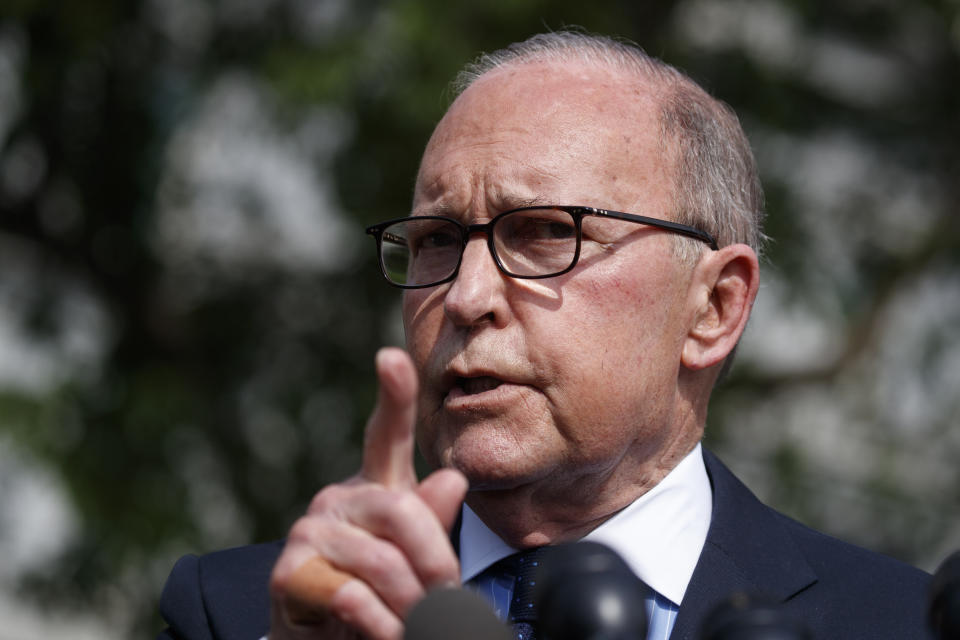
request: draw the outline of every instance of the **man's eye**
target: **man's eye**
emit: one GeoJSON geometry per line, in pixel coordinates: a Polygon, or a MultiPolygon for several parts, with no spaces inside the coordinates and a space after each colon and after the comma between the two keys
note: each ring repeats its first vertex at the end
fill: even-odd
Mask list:
{"type": "Polygon", "coordinates": [[[425,250],[443,248],[456,244],[457,241],[454,233],[438,231],[426,234],[421,237],[419,244],[420,248],[425,250]]]}
{"type": "Polygon", "coordinates": [[[545,236],[554,239],[570,239],[576,237],[576,232],[575,227],[571,224],[553,221],[544,225],[545,236]]]}
{"type": "Polygon", "coordinates": [[[409,244],[413,252],[445,250],[457,246],[459,242],[459,235],[454,228],[437,228],[430,230],[425,230],[411,235],[409,239],[409,244]]]}
{"type": "Polygon", "coordinates": [[[526,218],[522,224],[516,226],[513,232],[516,237],[529,241],[552,240],[568,240],[576,237],[576,228],[572,223],[545,218],[526,218]]]}

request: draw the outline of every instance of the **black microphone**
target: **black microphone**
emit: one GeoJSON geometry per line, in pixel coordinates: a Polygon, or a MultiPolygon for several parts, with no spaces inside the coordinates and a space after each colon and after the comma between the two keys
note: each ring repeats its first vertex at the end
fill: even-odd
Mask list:
{"type": "Polygon", "coordinates": [[[929,622],[938,640],[960,640],[960,550],[947,558],[935,573],[930,587],[929,622]]]}
{"type": "Polygon", "coordinates": [[[511,640],[512,636],[509,629],[499,620],[488,603],[479,595],[467,589],[446,588],[429,591],[410,611],[405,622],[404,640],[449,640],[453,638],[460,640],[511,640]]]}
{"type": "Polygon", "coordinates": [[[711,610],[704,620],[700,636],[701,640],[809,640],[813,637],[801,620],[786,613],[774,603],[742,593],[735,593],[728,597],[711,610]]]}
{"type": "Polygon", "coordinates": [[[622,558],[607,546],[593,542],[579,542],[546,548],[537,579],[538,585],[534,595],[538,618],[538,637],[547,640],[642,640],[646,638],[648,624],[644,599],[650,590],[632,571],[622,558]]]}

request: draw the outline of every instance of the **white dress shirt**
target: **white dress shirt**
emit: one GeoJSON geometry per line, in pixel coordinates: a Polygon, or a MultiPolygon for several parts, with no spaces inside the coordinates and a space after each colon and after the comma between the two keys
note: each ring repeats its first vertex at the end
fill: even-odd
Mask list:
{"type": "MultiPolygon", "coordinates": [[[[620,554],[637,575],[654,590],[678,607],[682,600],[705,542],[712,511],[712,493],[699,443],[660,483],[583,538],[605,544],[620,554]]],[[[465,583],[499,560],[515,552],[485,525],[469,507],[464,504],[460,538],[461,579],[465,583]]]]}

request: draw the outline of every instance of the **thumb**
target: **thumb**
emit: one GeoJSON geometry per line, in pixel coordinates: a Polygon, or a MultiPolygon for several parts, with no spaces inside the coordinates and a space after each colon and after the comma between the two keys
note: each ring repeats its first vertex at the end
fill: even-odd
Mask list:
{"type": "Polygon", "coordinates": [[[468,479],[460,472],[453,469],[441,469],[429,474],[418,486],[415,493],[428,505],[446,529],[450,531],[458,516],[468,488],[468,479]]]}

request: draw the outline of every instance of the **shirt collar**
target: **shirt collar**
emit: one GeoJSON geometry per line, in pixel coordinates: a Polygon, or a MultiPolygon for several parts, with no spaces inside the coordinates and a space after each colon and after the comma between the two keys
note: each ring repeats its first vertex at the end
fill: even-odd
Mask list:
{"type": "MultiPolygon", "coordinates": [[[[602,543],[615,550],[646,584],[678,606],[681,602],[705,542],[712,511],[712,492],[703,459],[700,443],[653,488],[583,538],[602,543]]],[[[464,504],[460,537],[461,576],[463,583],[471,579],[496,561],[515,552],[484,524],[468,506],[464,504]]]]}

